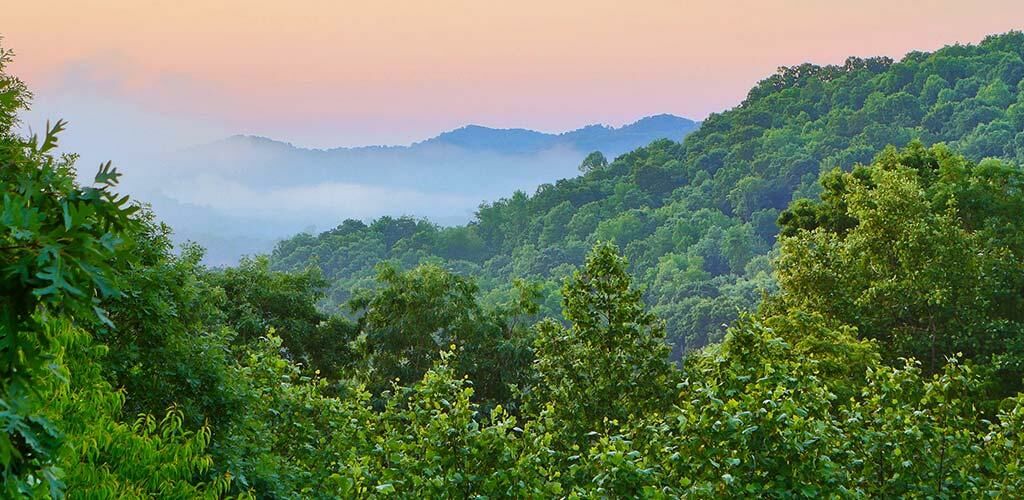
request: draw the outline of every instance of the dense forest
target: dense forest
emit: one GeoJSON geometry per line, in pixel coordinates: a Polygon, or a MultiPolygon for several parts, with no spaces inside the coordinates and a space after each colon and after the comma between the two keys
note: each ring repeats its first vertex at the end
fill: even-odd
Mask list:
{"type": "Polygon", "coordinates": [[[375,264],[383,260],[405,269],[430,261],[461,275],[474,276],[487,304],[507,300],[514,277],[541,283],[545,315],[559,315],[558,286],[597,241],[612,241],[625,253],[648,306],[665,321],[676,360],[686,351],[723,339],[726,325],[776,289],[769,264],[777,233],[776,219],[792,200],[818,197],[820,174],[868,162],[887,145],[904,146],[917,139],[925,144],[947,143],[972,160],[993,157],[1024,161],[1024,103],[1021,98],[1023,36],[1013,33],[989,38],[977,46],[950,46],[933,53],[910,53],[898,64],[886,58],[848,59],[844,65],[821,67],[808,64],[785,69],[759,83],[740,106],[709,118],[683,142],[659,141],[609,162],[597,155],[582,164],[583,176],[540,187],[532,197],[521,192],[480,208],[475,220],[467,226],[441,228],[420,219],[384,217],[368,225],[350,220],[318,236],[303,234],[278,245],[271,258],[272,270],[300,270],[312,265],[320,268],[331,287],[324,305],[329,312],[346,305],[354,291],[375,286],[375,264]]]}
{"type": "Polygon", "coordinates": [[[91,183],[78,183],[74,155],[57,153],[61,120],[36,135],[18,134],[18,114],[30,105],[30,92],[2,67],[12,54],[0,51],[0,271],[0,472],[4,497],[142,498],[561,497],[1020,497],[1024,491],[1024,170],[1017,165],[1024,156],[1024,34],[1012,33],[928,54],[912,53],[902,61],[850,59],[844,67],[790,67],[760,83],[739,107],[710,118],[682,143],[659,141],[609,162],[598,154],[586,159],[581,176],[482,207],[472,225],[444,229],[409,217],[347,222],[321,236],[299,235],[265,256],[223,270],[204,267],[201,247],[174,250],[168,228],[143,204],[118,193],[119,171],[102,164],[91,183]]]}

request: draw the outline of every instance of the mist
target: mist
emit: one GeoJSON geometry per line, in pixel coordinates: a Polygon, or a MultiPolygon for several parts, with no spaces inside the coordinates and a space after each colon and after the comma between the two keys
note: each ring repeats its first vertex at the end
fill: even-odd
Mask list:
{"type": "MultiPolygon", "coordinates": [[[[348,218],[368,221],[386,215],[423,217],[441,226],[470,222],[480,203],[509,196],[519,189],[531,194],[542,184],[577,175],[577,165],[590,152],[598,149],[611,158],[661,137],[679,140],[696,126],[695,122],[663,114],[622,127],[590,126],[560,134],[543,133],[525,129],[498,129],[469,125],[405,146],[374,146],[322,149],[305,148],[266,137],[239,134],[238,126],[215,119],[214,114],[168,104],[205,91],[198,83],[169,75],[139,80],[129,65],[116,65],[116,57],[70,63],[48,84],[37,87],[30,111],[22,116],[22,133],[41,133],[47,124],[63,118],[69,124],[59,141],[59,151],[78,154],[77,167],[81,183],[89,183],[100,164],[111,160],[123,175],[120,190],[148,203],[158,218],[172,226],[176,244],[192,241],[208,249],[205,260],[209,265],[232,265],[242,256],[271,252],[276,241],[298,233],[329,230],[348,218]]],[[[337,137],[337,144],[351,143],[352,137],[337,137]]]]}

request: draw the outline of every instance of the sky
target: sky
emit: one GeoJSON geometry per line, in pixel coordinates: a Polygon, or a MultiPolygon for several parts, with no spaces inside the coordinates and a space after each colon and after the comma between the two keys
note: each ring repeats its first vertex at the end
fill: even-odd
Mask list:
{"type": "Polygon", "coordinates": [[[591,123],[620,125],[650,114],[671,113],[697,119],[736,105],[753,85],[781,65],[841,63],[848,55],[899,57],[911,50],[932,50],[953,42],[976,43],[989,34],[1024,28],[1024,3],[1019,0],[880,0],[838,1],[786,0],[644,1],[570,0],[288,1],[40,0],[5,4],[0,22],[4,45],[17,51],[12,68],[36,93],[36,106],[28,121],[38,128],[42,119],[64,117],[79,125],[74,141],[118,150],[168,148],[238,133],[268,136],[310,147],[411,143],[469,123],[560,132],[591,123]]]}

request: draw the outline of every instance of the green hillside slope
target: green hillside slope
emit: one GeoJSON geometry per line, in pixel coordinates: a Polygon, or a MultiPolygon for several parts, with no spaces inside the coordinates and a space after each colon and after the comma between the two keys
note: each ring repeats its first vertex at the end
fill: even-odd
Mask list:
{"type": "Polygon", "coordinates": [[[332,285],[328,306],[346,303],[352,290],[372,285],[373,265],[391,259],[404,268],[432,260],[460,273],[473,276],[495,304],[511,290],[511,277],[541,281],[547,294],[545,313],[557,315],[557,288],[572,266],[581,265],[584,254],[596,241],[613,241],[624,252],[655,313],[666,320],[676,355],[719,339],[729,323],[775,287],[769,272],[769,254],[776,240],[778,213],[794,199],[817,197],[821,172],[867,163],[887,144],[903,146],[917,139],[926,144],[947,142],[975,161],[988,156],[1024,160],[1024,98],[1022,92],[1024,34],[1015,32],[988,38],[978,45],[951,45],[933,53],[913,52],[897,62],[884,58],[850,58],[841,66],[804,65],[782,69],[759,83],[739,106],[709,118],[682,143],[658,141],[608,162],[584,162],[582,176],[542,186],[531,196],[521,192],[480,207],[476,219],[467,226],[444,228],[413,218],[382,218],[368,225],[350,220],[321,235],[302,234],[279,244],[272,255],[272,267],[282,271],[318,265],[332,285]]]}

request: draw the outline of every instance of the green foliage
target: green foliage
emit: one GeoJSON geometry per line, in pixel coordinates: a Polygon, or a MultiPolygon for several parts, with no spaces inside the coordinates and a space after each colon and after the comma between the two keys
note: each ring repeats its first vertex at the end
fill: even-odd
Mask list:
{"type": "MultiPolygon", "coordinates": [[[[100,360],[107,348],[94,344],[87,327],[106,334],[114,328],[103,303],[122,296],[119,288],[122,265],[130,260],[128,249],[143,223],[138,217],[139,208],[114,192],[119,174],[109,163],[101,166],[91,186],[81,187],[76,182],[72,155],[54,156],[58,135],[64,127],[62,120],[47,128],[43,136],[24,139],[14,134],[15,116],[28,102],[23,85],[0,72],[0,177],[4,203],[0,218],[0,425],[0,472],[4,497],[38,496],[63,497],[66,488],[81,496],[144,498],[154,496],[217,497],[227,489],[231,477],[220,477],[205,483],[196,479],[211,468],[211,458],[205,453],[211,435],[206,427],[193,431],[183,429],[181,412],[172,409],[162,421],[144,415],[128,425],[120,421],[124,398],[104,378],[100,360]]],[[[10,55],[0,49],[0,71],[10,55]]]]}
{"type": "Polygon", "coordinates": [[[780,217],[786,232],[777,264],[783,302],[821,313],[833,320],[856,326],[861,335],[878,340],[890,357],[910,356],[923,360],[929,373],[940,369],[945,358],[960,352],[977,363],[993,365],[1007,385],[997,389],[1000,396],[1016,393],[1024,376],[1020,339],[1024,333],[1024,239],[1019,215],[1024,207],[1024,171],[993,159],[975,164],[939,145],[929,149],[916,144],[904,150],[886,149],[870,167],[857,167],[852,173],[833,172],[822,181],[826,190],[820,203],[804,203],[780,217]]]}
{"type": "MultiPolygon", "coordinates": [[[[47,129],[44,136],[25,140],[13,135],[14,115],[27,99],[19,82],[5,76],[0,82],[3,87],[3,111],[0,115],[0,181],[3,185],[3,209],[0,213],[0,272],[4,273],[0,291],[0,382],[2,386],[0,422],[0,465],[8,492],[31,488],[33,482],[48,481],[53,492],[60,491],[53,457],[60,443],[58,429],[40,413],[43,401],[38,390],[42,380],[57,377],[62,367],[52,361],[62,341],[48,324],[52,317],[85,315],[107,318],[99,299],[115,295],[105,260],[113,255],[133,209],[127,207],[127,198],[118,198],[108,189],[116,183],[117,173],[107,165],[101,168],[94,187],[80,188],[74,183],[73,157],[51,155],[64,124],[59,121],[47,129]]],[[[10,54],[0,51],[0,71],[10,54]]]]}
{"type": "Polygon", "coordinates": [[[576,272],[563,288],[563,315],[573,326],[566,328],[550,318],[537,326],[537,367],[540,382],[535,393],[540,405],[546,405],[553,419],[561,423],[564,433],[574,438],[595,430],[606,432],[638,416],[665,410],[669,403],[665,389],[674,383],[674,374],[668,359],[669,348],[664,341],[663,323],[644,309],[639,290],[631,289],[631,279],[626,270],[626,263],[609,243],[595,246],[582,270],[576,272]]]}
{"type": "Polygon", "coordinates": [[[579,167],[580,172],[586,174],[594,170],[601,169],[607,167],[608,161],[604,155],[599,151],[594,151],[589,154],[581,163],[579,167]]]}
{"type": "MultiPolygon", "coordinates": [[[[680,397],[678,417],[666,422],[673,446],[667,461],[689,494],[738,496],[838,496],[867,497],[1011,495],[1019,486],[1019,475],[1008,480],[996,462],[1013,459],[1020,451],[1002,441],[1016,432],[980,419],[972,397],[981,387],[977,373],[953,359],[934,377],[926,378],[913,360],[896,367],[881,365],[872,345],[855,339],[850,328],[833,329],[821,316],[797,312],[784,316],[743,320],[730,331],[722,345],[694,360],[680,397]]],[[[997,418],[1002,422],[1014,422],[1015,403],[1010,401],[997,418]]]]}
{"type": "Polygon", "coordinates": [[[233,341],[241,343],[252,342],[273,328],[281,338],[288,358],[307,367],[312,371],[318,370],[326,376],[337,379],[344,368],[349,367],[355,358],[348,344],[355,339],[356,325],[336,316],[323,313],[316,307],[323,298],[326,285],[317,268],[309,268],[297,273],[270,272],[268,259],[260,257],[255,259],[244,259],[235,267],[211,272],[202,280],[223,290],[225,297],[221,308],[226,315],[226,321],[238,335],[233,341]]]}
{"type": "Polygon", "coordinates": [[[393,381],[415,381],[420,379],[445,346],[469,336],[480,312],[475,300],[476,287],[469,281],[432,265],[421,266],[407,273],[400,272],[390,265],[380,264],[378,268],[378,281],[385,286],[369,296],[358,297],[351,302],[352,310],[363,311],[360,321],[362,329],[367,332],[366,344],[369,351],[369,368],[374,372],[373,378],[388,386],[393,381]]]}
{"type": "Polygon", "coordinates": [[[516,474],[516,460],[513,430],[515,419],[504,414],[500,406],[493,411],[487,421],[480,422],[476,407],[471,401],[473,390],[455,376],[443,359],[438,367],[427,372],[421,381],[408,388],[401,388],[388,398],[383,411],[374,417],[372,432],[385,438],[348,470],[359,474],[346,482],[352,486],[343,492],[357,496],[385,493],[426,498],[471,497],[475,495],[493,496],[516,496],[517,491],[526,495],[538,493],[523,482],[526,478],[516,474]]]}
{"type": "Polygon", "coordinates": [[[451,367],[474,381],[478,397],[483,401],[516,405],[511,399],[511,391],[529,378],[533,354],[530,344],[531,339],[520,320],[536,313],[536,290],[519,282],[517,296],[496,308],[483,307],[477,301],[477,287],[472,281],[430,264],[422,265],[408,272],[400,272],[390,265],[380,264],[378,268],[379,289],[363,292],[351,302],[352,309],[360,313],[361,348],[365,353],[363,380],[375,395],[391,387],[393,383],[414,383],[420,380],[442,352],[450,347],[460,355],[451,367]]]}
{"type": "Polygon", "coordinates": [[[62,350],[57,354],[67,369],[67,383],[54,386],[48,396],[47,415],[58,423],[65,437],[65,443],[60,449],[56,460],[60,465],[69,495],[74,497],[113,498],[150,498],[154,497],[199,498],[219,498],[227,491],[231,481],[230,475],[213,476],[206,481],[195,481],[211,470],[214,460],[207,452],[211,436],[209,427],[202,427],[195,431],[186,430],[183,413],[174,407],[160,419],[144,414],[139,415],[132,421],[122,422],[120,418],[125,396],[123,392],[115,391],[103,377],[104,366],[99,362],[106,354],[107,348],[94,344],[86,333],[76,329],[66,321],[55,320],[50,325],[64,341],[62,350]]]}

